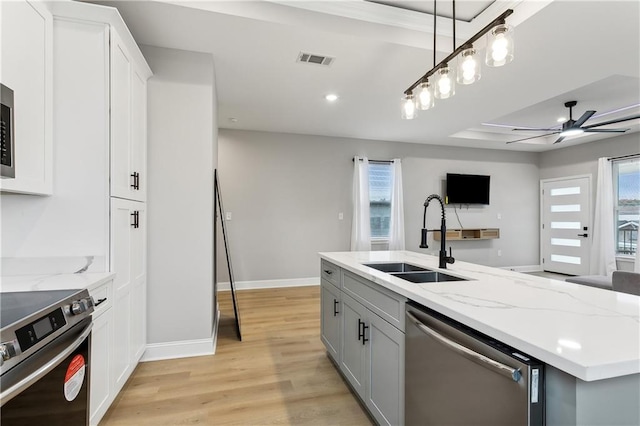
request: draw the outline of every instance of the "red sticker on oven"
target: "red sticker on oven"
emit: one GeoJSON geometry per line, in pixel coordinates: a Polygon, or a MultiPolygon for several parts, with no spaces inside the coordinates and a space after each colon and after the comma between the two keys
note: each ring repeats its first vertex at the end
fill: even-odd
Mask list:
{"type": "Polygon", "coordinates": [[[66,372],[64,384],[64,394],[67,401],[73,401],[79,394],[83,384],[85,376],[86,365],[84,357],[81,355],[76,355],[71,361],[66,372]]]}

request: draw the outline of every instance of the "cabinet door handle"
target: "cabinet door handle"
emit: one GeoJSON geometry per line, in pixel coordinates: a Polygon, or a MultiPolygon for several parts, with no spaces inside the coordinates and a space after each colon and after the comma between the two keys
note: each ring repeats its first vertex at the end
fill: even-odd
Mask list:
{"type": "Polygon", "coordinates": [[[335,299],[334,300],[334,313],[333,311],[334,317],[338,315],[339,314],[338,307],[339,301],[335,299]]]}
{"type": "Polygon", "coordinates": [[[582,237],[588,237],[588,234],[586,233],[582,234],[577,234],[577,236],[582,237]]]}
{"type": "Polygon", "coordinates": [[[106,298],[100,298],[102,299],[98,299],[98,300],[94,305],[94,307],[96,307],[103,303],[108,299],[106,298]]]}
{"type": "Polygon", "coordinates": [[[362,334],[362,342],[364,346],[366,342],[370,340],[365,337],[366,334],[366,330],[370,327],[368,325],[367,327],[363,321],[362,334]]]}
{"type": "Polygon", "coordinates": [[[358,321],[358,339],[359,341],[363,338],[362,327],[364,324],[359,318],[358,321]]]}
{"type": "Polygon", "coordinates": [[[132,218],[132,221],[131,226],[136,229],[139,228],[139,211],[135,211],[130,214],[132,218]]]}
{"type": "Polygon", "coordinates": [[[130,175],[133,179],[133,183],[130,186],[135,190],[139,190],[139,178],[140,176],[138,172],[134,172],[130,175]]]}
{"type": "Polygon", "coordinates": [[[333,271],[329,270],[324,270],[324,272],[328,275],[332,275],[333,271]]]}

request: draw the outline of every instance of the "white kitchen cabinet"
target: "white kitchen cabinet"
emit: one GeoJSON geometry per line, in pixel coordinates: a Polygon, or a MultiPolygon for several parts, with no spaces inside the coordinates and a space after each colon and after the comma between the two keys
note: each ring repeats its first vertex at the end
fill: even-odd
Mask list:
{"type": "Polygon", "coordinates": [[[90,424],[96,426],[111,404],[112,384],[111,374],[113,359],[113,334],[112,281],[108,281],[96,288],[90,288],[89,292],[96,304],[93,314],[93,322],[91,348],[91,363],[90,372],[91,376],[90,407],[90,424]]]}
{"type": "Polygon", "coordinates": [[[55,131],[56,155],[75,158],[65,164],[76,173],[68,173],[83,185],[83,198],[90,194],[90,206],[81,206],[92,218],[86,229],[104,236],[105,268],[115,273],[109,312],[95,317],[97,345],[104,349],[104,339],[108,337],[108,352],[96,353],[96,363],[104,366],[107,377],[101,376],[91,383],[91,424],[97,424],[133,372],[146,347],[146,206],[142,190],[132,189],[131,167],[139,172],[140,188],[145,188],[146,136],[146,82],[152,73],[116,9],[79,2],[51,2],[51,9],[54,17],[56,110],[56,127],[55,131]],[[88,155],[92,158],[90,167],[83,164],[88,155]]]}
{"type": "Polygon", "coordinates": [[[378,424],[401,425],[404,421],[404,348],[405,344],[404,323],[404,306],[406,299],[375,284],[323,260],[321,268],[321,336],[328,353],[336,362],[341,373],[378,424]],[[340,306],[339,316],[334,315],[333,304],[340,306]],[[336,328],[334,316],[339,318],[340,326],[336,328]],[[336,343],[335,334],[339,335],[339,343],[336,343]]]}
{"type": "Polygon", "coordinates": [[[5,192],[45,195],[51,195],[53,187],[53,144],[52,140],[53,94],[52,70],[53,44],[53,19],[47,5],[41,1],[20,1],[0,2],[0,37],[1,43],[0,82],[14,91],[14,150],[15,178],[0,178],[0,189],[5,192]]]}
{"type": "Polygon", "coordinates": [[[114,283],[114,329],[116,333],[116,338],[114,342],[114,391],[119,392],[134,369],[142,354],[146,343],[146,325],[145,321],[146,305],[146,204],[135,201],[111,198],[111,270],[117,274],[114,283]]]}
{"type": "Polygon", "coordinates": [[[133,63],[129,52],[116,30],[112,30],[110,47],[111,53],[111,175],[111,196],[142,201],[146,201],[146,83],[147,77],[133,63]]]}

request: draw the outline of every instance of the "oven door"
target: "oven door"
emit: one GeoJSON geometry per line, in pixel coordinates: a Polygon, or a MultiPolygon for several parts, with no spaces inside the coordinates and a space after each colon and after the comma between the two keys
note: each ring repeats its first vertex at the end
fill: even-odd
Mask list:
{"type": "Polygon", "coordinates": [[[89,424],[89,383],[91,318],[87,318],[28,358],[4,374],[0,380],[0,400],[2,405],[0,412],[2,426],[26,425],[71,426],[83,426],[89,424]]]}

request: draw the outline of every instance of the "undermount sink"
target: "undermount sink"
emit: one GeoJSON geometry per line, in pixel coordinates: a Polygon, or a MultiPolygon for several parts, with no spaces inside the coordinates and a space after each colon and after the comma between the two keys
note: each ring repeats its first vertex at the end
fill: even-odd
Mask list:
{"type": "Polygon", "coordinates": [[[467,279],[455,276],[402,262],[390,263],[375,263],[363,264],[363,265],[402,279],[414,283],[427,283],[436,282],[459,281],[467,281],[467,279]]]}
{"type": "Polygon", "coordinates": [[[466,281],[466,279],[454,276],[440,272],[436,271],[428,271],[424,272],[417,272],[395,273],[390,275],[415,283],[445,282],[450,281],[466,281]]]}
{"type": "Polygon", "coordinates": [[[412,272],[416,271],[423,272],[429,271],[428,269],[405,263],[373,263],[369,264],[365,264],[363,265],[384,272],[391,273],[395,273],[412,272]]]}

